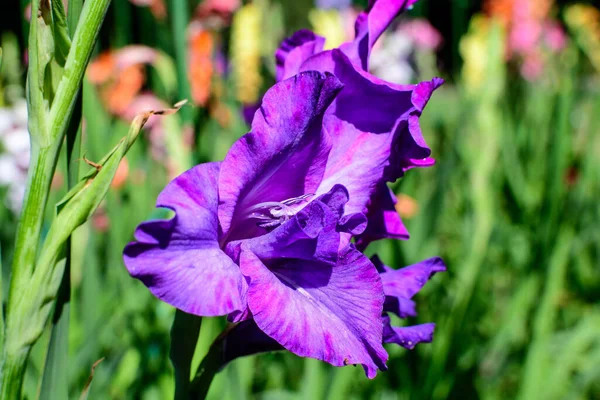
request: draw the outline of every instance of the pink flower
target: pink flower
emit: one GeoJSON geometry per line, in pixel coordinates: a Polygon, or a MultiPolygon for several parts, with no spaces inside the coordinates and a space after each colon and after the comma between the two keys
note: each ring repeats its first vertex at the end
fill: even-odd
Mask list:
{"type": "Polygon", "coordinates": [[[440,33],[425,19],[415,19],[405,23],[401,26],[400,30],[406,33],[412,40],[417,48],[434,51],[438,49],[443,44],[443,39],[440,33]]]}
{"type": "Polygon", "coordinates": [[[559,23],[552,21],[545,24],[544,30],[544,40],[549,49],[554,52],[557,53],[564,49],[566,46],[567,38],[565,33],[562,27],[559,23]]]}

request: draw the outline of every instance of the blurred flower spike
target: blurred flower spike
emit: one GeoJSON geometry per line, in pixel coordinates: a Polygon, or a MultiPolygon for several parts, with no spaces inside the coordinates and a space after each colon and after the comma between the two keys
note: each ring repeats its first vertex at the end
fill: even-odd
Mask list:
{"type": "Polygon", "coordinates": [[[88,77],[92,83],[101,86],[101,97],[110,112],[116,115],[121,116],[127,113],[127,109],[132,103],[143,87],[146,80],[144,65],[156,63],[159,53],[152,48],[140,45],[131,45],[116,51],[108,51],[102,54],[89,65],[88,72],[88,77]]]}
{"type": "Polygon", "coordinates": [[[255,104],[259,99],[260,91],[262,83],[262,77],[260,72],[261,62],[261,30],[262,18],[261,11],[258,5],[250,3],[241,8],[235,15],[233,19],[231,37],[231,57],[232,74],[235,82],[237,99],[244,104],[255,104]]]}
{"type": "Polygon", "coordinates": [[[499,19],[507,33],[507,43],[506,50],[508,59],[516,59],[520,61],[520,70],[523,77],[532,81],[539,79],[543,74],[549,57],[563,50],[566,45],[566,35],[560,24],[551,18],[551,12],[554,5],[554,0],[528,0],[524,1],[506,0],[489,0],[483,5],[487,15],[499,19]]]}
{"type": "Polygon", "coordinates": [[[396,16],[415,1],[378,1],[357,17],[356,38],[333,50],[323,51],[324,38],[303,30],[284,41],[276,54],[278,82],[265,94],[253,120],[250,132],[234,143],[223,161],[198,165],[171,181],[159,196],[156,205],[174,211],[173,219],[143,222],[135,231],[135,241],[126,246],[123,258],[130,274],[143,282],[156,297],[185,312],[201,316],[226,316],[234,324],[223,337],[224,363],[242,355],[282,348],[303,357],[312,357],[337,366],[362,364],[369,379],[386,368],[387,355],[382,343],[395,343],[408,348],[432,340],[434,324],[400,328],[390,326],[389,311],[401,317],[416,315],[413,297],[435,273],[446,269],[438,257],[397,271],[365,256],[362,251],[371,241],[383,238],[408,239],[408,234],[394,207],[396,200],[386,183],[401,178],[408,169],[434,165],[421,131],[418,120],[433,91],[443,83],[439,78],[413,85],[391,84],[368,73],[369,55],[374,43],[396,16]]]}
{"type": "MultiPolygon", "coordinates": [[[[115,51],[108,51],[99,55],[88,67],[87,76],[90,82],[97,86],[102,102],[110,113],[128,122],[132,121],[139,114],[147,111],[168,108],[168,102],[161,99],[151,92],[145,89],[146,79],[146,66],[153,66],[169,97],[173,97],[176,85],[175,76],[175,67],[172,59],[165,54],[152,48],[141,45],[130,45],[115,51]]],[[[165,141],[165,131],[168,124],[168,118],[160,118],[153,115],[149,119],[146,125],[151,145],[151,153],[154,159],[164,164],[169,168],[172,163],[168,156],[165,141]]],[[[203,96],[209,96],[207,91],[203,96]]],[[[206,90],[211,90],[208,85],[206,90]]]]}
{"type": "Polygon", "coordinates": [[[587,55],[596,71],[600,72],[600,11],[596,8],[590,5],[580,4],[576,4],[568,7],[565,11],[565,20],[569,28],[574,34],[578,44],[587,55]]]}

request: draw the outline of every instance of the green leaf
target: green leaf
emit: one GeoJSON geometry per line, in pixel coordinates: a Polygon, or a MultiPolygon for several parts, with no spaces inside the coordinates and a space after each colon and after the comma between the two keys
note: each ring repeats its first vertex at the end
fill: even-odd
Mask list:
{"type": "Polygon", "coordinates": [[[55,45],[55,57],[60,66],[63,68],[71,46],[71,41],[67,24],[66,14],[63,5],[62,0],[50,0],[52,3],[53,28],[55,45]]]}
{"type": "Polygon", "coordinates": [[[42,250],[38,265],[39,269],[51,268],[67,239],[73,231],[91,217],[108,191],[120,162],[137,138],[142,128],[151,115],[164,115],[176,112],[184,103],[178,103],[173,109],[157,111],[150,111],[139,115],[133,120],[128,133],[98,164],[89,162],[94,168],[75,186],[59,204],[59,211],[49,230],[47,239],[42,250]]]}
{"type": "Polygon", "coordinates": [[[50,109],[50,101],[47,87],[49,80],[47,79],[48,67],[53,57],[54,51],[54,43],[51,25],[52,23],[52,18],[50,5],[47,0],[43,0],[39,2],[35,0],[32,4],[32,19],[29,43],[29,63],[27,85],[29,121],[28,125],[30,134],[33,141],[46,142],[47,136],[47,129],[46,131],[48,113],[50,109]]]}
{"type": "MultiPolygon", "coordinates": [[[[40,394],[40,400],[64,399],[68,398],[69,380],[69,328],[71,316],[71,264],[73,256],[72,251],[72,237],[67,242],[65,269],[60,286],[53,317],[51,335],[42,376],[42,384],[40,394]]],[[[81,139],[82,99],[80,93],[69,125],[66,137],[66,146],[68,182],[69,188],[78,183],[79,177],[79,163],[75,161],[80,158],[81,139]]],[[[69,5],[69,30],[74,33],[82,8],[82,0],[70,0],[69,5]]],[[[53,6],[58,8],[55,13],[55,35],[58,36],[56,29],[59,24],[56,21],[60,19],[62,23],[62,33],[66,36],[66,28],[62,1],[54,1],[53,6]],[[55,6],[56,2],[60,6],[55,6]]],[[[68,43],[67,52],[70,47],[70,39],[66,37],[68,43]]]]}
{"type": "MultiPolygon", "coordinates": [[[[91,217],[107,192],[121,160],[135,141],[148,118],[154,114],[167,114],[175,112],[183,104],[179,103],[174,109],[143,113],[137,116],[132,123],[128,133],[96,169],[86,176],[67,200],[51,225],[32,276],[19,290],[20,296],[11,309],[11,336],[5,347],[12,354],[28,354],[30,348],[39,339],[50,315],[65,269],[64,246],[73,231],[91,217]]],[[[24,367],[23,359],[10,363],[24,367]]],[[[13,393],[14,387],[10,385],[10,392],[13,393]]],[[[16,374],[23,374],[19,369],[16,374]]]]}

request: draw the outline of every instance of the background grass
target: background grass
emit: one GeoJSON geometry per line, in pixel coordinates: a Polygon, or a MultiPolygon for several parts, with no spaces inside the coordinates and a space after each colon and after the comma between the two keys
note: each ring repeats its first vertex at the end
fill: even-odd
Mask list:
{"type": "MultiPolygon", "coordinates": [[[[217,375],[208,397],[218,399],[430,399],[463,398],[577,399],[600,398],[600,164],[600,79],[574,35],[561,55],[551,59],[540,82],[525,81],[503,57],[504,40],[501,32],[493,29],[486,35],[484,79],[475,87],[462,72],[459,43],[479,2],[465,0],[447,3],[451,18],[443,17],[432,1],[422,0],[410,16],[428,16],[443,33],[446,43],[439,55],[440,72],[449,82],[435,94],[421,119],[423,132],[438,162],[434,168],[412,171],[392,188],[417,200],[417,214],[405,220],[412,237],[408,242],[382,241],[371,246],[368,253],[378,253],[387,264],[399,267],[436,255],[444,257],[449,272],[437,275],[417,297],[419,317],[409,323],[436,321],[437,327],[434,343],[420,345],[413,351],[390,347],[389,370],[368,381],[360,368],[334,368],[320,362],[279,352],[238,359],[217,375]]],[[[214,94],[208,107],[189,107],[165,120],[164,151],[171,162],[170,169],[150,156],[152,144],[148,134],[128,153],[129,173],[125,184],[111,190],[95,220],[80,228],[73,238],[68,374],[72,398],[81,394],[93,363],[104,356],[94,376],[89,398],[136,399],[171,398],[175,383],[169,358],[169,333],[175,310],[153,298],[142,284],[128,276],[120,254],[139,221],[165,216],[153,207],[157,195],[169,180],[169,174],[199,162],[222,159],[230,144],[247,131],[238,97],[239,79],[234,68],[213,80],[214,94]],[[186,130],[192,133],[194,146],[185,146],[186,130]]],[[[159,68],[148,68],[146,88],[169,104],[190,95],[186,71],[186,26],[196,5],[182,1],[167,1],[167,18],[158,21],[147,8],[139,8],[124,0],[114,0],[103,30],[98,52],[136,43],[163,50],[176,73],[175,87],[159,68]]],[[[256,1],[266,19],[259,32],[242,31],[247,40],[260,40],[258,59],[263,91],[273,82],[273,51],[283,35],[307,26],[311,2],[256,1]]],[[[128,122],[109,114],[96,87],[87,81],[83,91],[83,119],[86,123],[81,153],[91,160],[99,160],[127,131],[128,122]]],[[[50,328],[35,348],[24,385],[28,398],[36,398],[50,334],[50,328]]],[[[4,284],[10,263],[16,217],[0,205],[0,231],[4,284]]],[[[224,324],[223,319],[204,319],[194,361],[196,366],[224,324]]],[[[235,29],[223,28],[217,37],[226,56],[237,46],[235,29]]],[[[1,25],[22,39],[20,11],[16,9],[10,24],[1,25]]],[[[54,190],[51,204],[64,194],[64,187],[54,190]]],[[[2,79],[24,79],[23,68],[19,77],[7,77],[5,61],[2,79]]],[[[65,160],[58,167],[66,177],[65,160]]],[[[48,222],[54,210],[48,207],[48,222]]]]}

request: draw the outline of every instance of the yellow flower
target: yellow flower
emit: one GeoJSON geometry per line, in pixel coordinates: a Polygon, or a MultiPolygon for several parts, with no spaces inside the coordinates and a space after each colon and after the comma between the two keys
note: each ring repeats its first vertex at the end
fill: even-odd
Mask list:
{"type": "Polygon", "coordinates": [[[463,60],[462,77],[468,89],[477,90],[484,83],[487,66],[488,46],[489,20],[482,15],[474,16],[471,21],[468,33],[462,38],[459,44],[459,50],[463,60]]]}
{"type": "Polygon", "coordinates": [[[565,12],[565,20],[568,26],[574,33],[577,41],[589,58],[595,69],[600,73],[600,11],[593,6],[581,4],[577,4],[567,8],[565,12]]]}
{"type": "Polygon", "coordinates": [[[231,55],[232,72],[235,80],[237,97],[242,103],[251,104],[258,101],[262,79],[260,72],[261,60],[261,32],[262,18],[259,7],[254,4],[250,3],[241,8],[234,16],[232,24],[231,41],[231,55]]]}
{"type": "Polygon", "coordinates": [[[343,17],[337,9],[312,9],[309,14],[309,19],[316,34],[325,37],[326,41],[325,46],[325,50],[329,49],[336,48],[348,40],[345,29],[343,17]]]}

